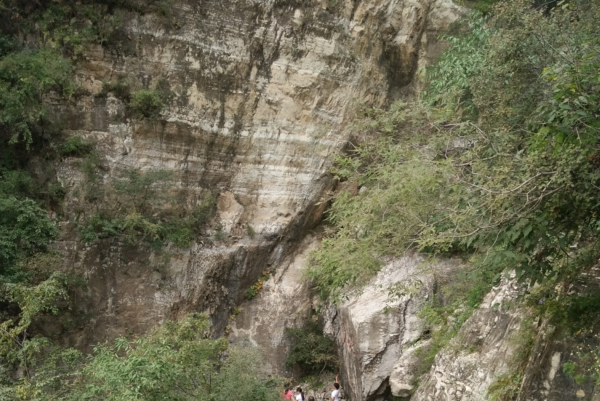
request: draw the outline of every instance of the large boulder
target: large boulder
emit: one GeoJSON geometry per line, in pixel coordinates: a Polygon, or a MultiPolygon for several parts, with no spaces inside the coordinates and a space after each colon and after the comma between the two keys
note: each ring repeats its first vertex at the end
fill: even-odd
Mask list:
{"type": "Polygon", "coordinates": [[[398,396],[406,396],[411,394],[416,377],[416,372],[419,361],[415,353],[416,349],[427,344],[426,335],[428,328],[423,320],[418,315],[423,305],[435,291],[441,277],[453,274],[460,265],[457,261],[451,260],[432,262],[419,255],[401,257],[390,262],[363,288],[359,291],[348,294],[348,299],[339,305],[330,305],[325,311],[325,333],[335,338],[342,362],[342,377],[346,392],[352,401],[383,400],[391,394],[398,396]]]}

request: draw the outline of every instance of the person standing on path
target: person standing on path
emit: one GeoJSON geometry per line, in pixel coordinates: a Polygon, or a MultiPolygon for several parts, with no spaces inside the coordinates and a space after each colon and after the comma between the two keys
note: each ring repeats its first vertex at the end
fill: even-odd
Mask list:
{"type": "Polygon", "coordinates": [[[331,401],[340,401],[340,400],[339,396],[340,392],[339,390],[340,386],[338,382],[338,375],[336,375],[336,380],[334,384],[333,385],[334,389],[331,394],[331,401]]]}
{"type": "Polygon", "coordinates": [[[283,391],[282,395],[285,400],[292,400],[293,398],[293,392],[288,386],[284,387],[284,391],[283,391]]]}
{"type": "Polygon", "coordinates": [[[298,394],[296,396],[296,401],[304,401],[305,397],[301,387],[297,387],[296,391],[298,394]]]}

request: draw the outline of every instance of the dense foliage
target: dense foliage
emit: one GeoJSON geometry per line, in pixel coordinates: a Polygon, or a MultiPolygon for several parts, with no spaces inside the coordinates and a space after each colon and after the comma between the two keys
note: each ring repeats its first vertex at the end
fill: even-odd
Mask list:
{"type": "Polygon", "coordinates": [[[4,275],[9,272],[19,258],[30,256],[37,252],[46,250],[49,241],[57,236],[58,230],[54,223],[49,220],[45,212],[31,199],[20,200],[12,197],[0,197],[0,275],[4,275]]]}
{"type": "Polygon", "coordinates": [[[290,338],[292,345],[286,361],[287,367],[299,366],[302,370],[304,374],[316,374],[321,373],[325,370],[335,371],[339,362],[335,349],[333,340],[325,336],[317,323],[311,320],[303,329],[289,328],[285,328],[286,335],[290,338]]]}
{"type": "Polygon", "coordinates": [[[51,90],[55,90],[66,96],[74,89],[71,80],[72,66],[68,61],[55,52],[47,50],[22,50],[5,55],[0,61],[0,124],[9,134],[9,143],[23,141],[29,146],[33,141],[32,129],[43,133],[47,111],[43,103],[43,96],[51,90]]]}
{"type": "MultiPolygon", "coordinates": [[[[420,374],[428,370],[437,352],[446,345],[503,273],[513,272],[530,289],[526,298],[535,315],[549,320],[565,334],[593,333],[598,328],[599,296],[581,290],[580,278],[599,263],[600,121],[600,4],[597,0],[567,1],[531,6],[531,2],[518,0],[496,4],[487,16],[475,13],[461,23],[447,39],[450,46],[435,65],[425,72],[426,90],[414,103],[395,102],[388,110],[366,109],[357,115],[354,133],[365,140],[339,159],[334,173],[342,180],[354,181],[365,188],[357,195],[342,191],[335,199],[328,216],[330,229],[321,249],[314,253],[310,274],[322,296],[341,300],[348,286],[364,284],[388,258],[413,250],[440,256],[460,256],[471,263],[443,291],[454,291],[453,296],[433,294],[420,315],[431,328],[428,345],[419,350],[420,374]]],[[[520,388],[523,371],[535,338],[528,332],[524,345],[517,348],[524,357],[513,363],[513,371],[495,381],[488,396],[500,400],[514,399],[520,388]]],[[[564,367],[581,381],[584,373],[595,379],[599,364],[591,359],[598,353],[593,349],[582,353],[581,362],[564,367]]]]}
{"type": "Polygon", "coordinates": [[[228,347],[226,339],[212,340],[208,334],[208,318],[203,315],[192,315],[177,323],[167,322],[153,331],[150,335],[133,340],[118,338],[111,344],[103,344],[96,346],[92,354],[86,357],[74,349],[61,349],[40,338],[32,339],[27,349],[22,349],[26,375],[18,382],[12,382],[5,377],[0,378],[0,396],[4,400],[109,400],[113,401],[156,400],[192,400],[223,401],[241,398],[260,401],[277,400],[279,383],[274,379],[267,379],[261,376],[259,366],[260,359],[254,349],[248,346],[228,347]]]}
{"type": "Polygon", "coordinates": [[[518,276],[532,283],[570,282],[598,259],[598,212],[597,191],[600,186],[598,164],[598,99],[600,88],[597,71],[600,64],[600,27],[596,22],[600,9],[596,1],[566,2],[552,9],[530,7],[526,1],[499,3],[488,21],[476,15],[470,19],[470,33],[450,39],[451,47],[427,75],[429,87],[421,103],[410,105],[397,103],[389,111],[367,110],[357,130],[379,138],[359,146],[350,156],[341,158],[338,173],[342,179],[357,180],[369,190],[356,197],[343,193],[335,201],[329,216],[336,229],[315,257],[315,265],[310,271],[323,295],[338,296],[345,285],[362,282],[379,269],[383,257],[401,254],[410,247],[434,254],[457,253],[470,256],[477,267],[472,272],[480,277],[483,271],[501,272],[507,267],[516,268],[518,276]]]}

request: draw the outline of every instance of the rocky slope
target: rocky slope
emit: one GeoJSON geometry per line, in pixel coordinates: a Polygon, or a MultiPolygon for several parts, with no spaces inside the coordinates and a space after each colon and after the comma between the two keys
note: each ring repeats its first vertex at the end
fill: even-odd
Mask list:
{"type": "MultiPolygon", "coordinates": [[[[339,305],[324,304],[312,294],[301,274],[307,266],[307,255],[319,242],[310,237],[302,246],[299,254],[289,258],[278,273],[265,283],[263,290],[254,299],[242,303],[242,313],[232,322],[231,341],[248,341],[259,347],[265,356],[265,372],[281,374],[289,373],[284,364],[290,340],[284,335],[284,327],[301,327],[313,313],[319,312],[324,325],[324,333],[334,339],[341,360],[340,375],[346,400],[381,401],[399,398],[414,401],[478,401],[500,399],[518,395],[517,401],[598,401],[594,383],[588,381],[578,384],[563,371],[564,362],[580,363],[575,353],[598,347],[597,338],[560,334],[548,323],[532,315],[530,311],[516,302],[524,290],[512,279],[505,278],[491,290],[449,344],[438,353],[432,366],[423,370],[423,349],[430,345],[429,333],[431,329],[419,315],[424,305],[447,284],[452,282],[462,265],[457,260],[429,261],[418,254],[391,261],[362,290],[349,292],[346,300],[339,305]]],[[[593,283],[588,290],[598,288],[593,283]]]]}
{"type": "Polygon", "coordinates": [[[263,350],[267,371],[284,375],[287,370],[284,364],[290,340],[284,335],[284,327],[301,327],[313,313],[318,312],[324,324],[324,333],[334,339],[341,361],[341,379],[344,385],[345,395],[351,400],[386,400],[392,395],[405,397],[411,394],[418,376],[419,358],[414,354],[417,349],[428,344],[427,335],[428,327],[418,315],[424,303],[429,300],[438,287],[454,275],[460,264],[452,260],[433,263],[418,255],[410,256],[389,262],[362,290],[349,292],[345,301],[339,305],[322,304],[318,298],[312,295],[302,274],[307,265],[307,253],[319,244],[312,238],[303,246],[303,251],[292,259],[269,280],[256,298],[242,304],[242,311],[232,324],[231,341],[249,340],[263,350]]]}
{"type": "Polygon", "coordinates": [[[412,399],[425,401],[440,400],[486,400],[490,386],[497,378],[511,373],[511,369],[516,369],[512,362],[517,346],[518,336],[524,337],[520,327],[524,317],[523,311],[514,308],[514,301],[519,294],[519,286],[513,281],[505,279],[487,295],[481,305],[465,323],[450,345],[436,356],[435,362],[429,373],[422,381],[412,399]]]}
{"type": "MultiPolygon", "coordinates": [[[[279,267],[306,231],[319,220],[323,206],[316,203],[334,185],[326,173],[333,154],[342,148],[348,139],[341,127],[358,100],[382,105],[394,97],[416,89],[415,71],[441,52],[436,38],[460,13],[450,0],[345,0],[198,1],[173,0],[173,16],[167,19],[154,15],[125,15],[123,26],[111,36],[109,46],[90,48],[78,76],[86,92],[80,92],[74,104],[55,103],[54,110],[69,135],[80,135],[94,142],[101,155],[103,180],[109,180],[125,168],[172,171],[177,186],[185,195],[180,202],[193,206],[207,191],[218,194],[219,218],[229,239],[211,245],[198,243],[190,249],[167,249],[166,257],[148,249],[132,249],[122,244],[110,243],[83,246],[67,228],[59,246],[68,267],[84,275],[90,291],[77,299],[77,313],[90,318],[78,324],[67,342],[84,346],[126,332],[139,333],[164,320],[197,310],[211,312],[216,332],[224,332],[229,314],[266,267],[279,267]],[[133,89],[167,87],[173,96],[167,109],[153,119],[136,119],[127,114],[124,102],[112,91],[102,94],[104,82],[114,82],[118,79],[128,81],[133,89]],[[246,235],[248,225],[258,233],[253,239],[246,235]]],[[[58,178],[68,190],[67,207],[78,204],[75,188],[84,180],[76,160],[67,159],[59,169],[58,178]]]]}

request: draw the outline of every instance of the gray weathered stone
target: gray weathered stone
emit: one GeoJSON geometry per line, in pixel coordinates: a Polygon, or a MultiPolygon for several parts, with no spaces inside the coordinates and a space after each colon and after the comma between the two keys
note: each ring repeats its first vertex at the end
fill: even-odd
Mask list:
{"type": "Polygon", "coordinates": [[[285,361],[289,350],[289,342],[285,335],[285,327],[302,327],[311,316],[314,308],[309,284],[304,275],[304,270],[307,266],[310,252],[316,249],[318,242],[314,237],[308,236],[298,248],[296,252],[284,260],[271,278],[265,282],[259,293],[253,299],[243,302],[240,306],[241,312],[231,323],[231,328],[229,339],[233,342],[248,340],[262,351],[264,359],[263,367],[266,373],[282,375],[286,373],[285,361]]]}
{"type": "Polygon", "coordinates": [[[415,401],[482,401],[488,399],[487,393],[490,386],[496,378],[510,371],[512,359],[515,349],[515,336],[518,335],[523,317],[523,311],[514,307],[514,302],[519,294],[520,288],[515,281],[504,278],[485,298],[481,305],[464,324],[457,335],[446,348],[439,352],[432,367],[411,399],[415,401]]]}
{"type": "Polygon", "coordinates": [[[350,295],[348,300],[337,306],[331,305],[325,312],[325,333],[335,338],[342,361],[342,378],[346,387],[346,391],[350,400],[382,400],[391,392],[397,395],[404,395],[410,391],[414,377],[414,366],[419,362],[414,356],[414,351],[424,344],[423,339],[426,326],[418,314],[424,302],[434,290],[437,274],[451,274],[457,267],[456,261],[428,262],[421,256],[415,255],[401,258],[390,262],[359,292],[350,295]]]}

